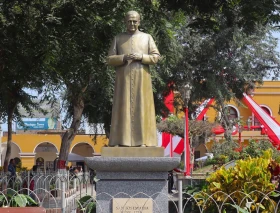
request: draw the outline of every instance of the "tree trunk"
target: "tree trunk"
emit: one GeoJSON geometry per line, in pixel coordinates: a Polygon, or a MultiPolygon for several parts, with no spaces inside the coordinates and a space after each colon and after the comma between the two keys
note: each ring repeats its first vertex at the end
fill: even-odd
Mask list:
{"type": "Polygon", "coordinates": [[[222,112],[224,116],[223,117],[222,121],[225,131],[224,136],[227,142],[228,141],[230,144],[232,141],[232,134],[233,124],[231,120],[230,120],[228,116],[229,116],[229,114],[228,110],[224,104],[222,106],[222,112]]]}
{"type": "Polygon", "coordinates": [[[74,138],[75,137],[80,126],[82,114],[84,109],[84,101],[81,96],[80,98],[79,96],[78,100],[74,100],[73,103],[73,119],[70,128],[63,134],[61,146],[59,156],[57,168],[60,170],[65,170],[65,164],[67,160],[69,152],[70,146],[74,138]]]}
{"type": "Polygon", "coordinates": [[[109,140],[110,134],[110,123],[108,124],[105,123],[104,125],[105,133],[106,136],[109,140]]]}
{"type": "Polygon", "coordinates": [[[11,150],[12,134],[12,126],[13,116],[17,103],[14,103],[9,107],[8,112],[8,131],[7,146],[5,158],[4,163],[4,171],[6,172],[8,171],[8,167],[9,161],[11,154],[11,150]]]}
{"type": "Polygon", "coordinates": [[[225,130],[224,136],[226,140],[226,141],[231,142],[232,142],[232,130],[228,129],[230,128],[228,126],[225,130]]]}

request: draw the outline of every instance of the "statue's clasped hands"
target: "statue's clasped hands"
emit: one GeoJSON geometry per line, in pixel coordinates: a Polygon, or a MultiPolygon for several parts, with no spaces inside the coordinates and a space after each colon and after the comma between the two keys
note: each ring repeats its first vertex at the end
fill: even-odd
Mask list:
{"type": "Polygon", "coordinates": [[[131,60],[142,60],[142,56],[143,58],[142,54],[136,53],[133,53],[129,54],[125,54],[124,57],[124,61],[131,60]]]}

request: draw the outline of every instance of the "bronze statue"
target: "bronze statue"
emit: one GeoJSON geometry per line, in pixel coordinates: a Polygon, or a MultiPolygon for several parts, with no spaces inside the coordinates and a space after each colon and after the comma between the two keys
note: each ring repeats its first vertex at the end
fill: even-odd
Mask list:
{"type": "Polygon", "coordinates": [[[108,64],[116,68],[116,80],[115,85],[113,105],[111,126],[109,142],[109,146],[157,146],[155,111],[152,87],[151,78],[149,71],[149,65],[153,65],[157,63],[160,57],[160,54],[151,35],[142,32],[138,30],[140,23],[140,15],[135,11],[131,11],[126,14],[125,21],[127,29],[127,32],[119,34],[114,38],[109,51],[107,60],[108,64]]]}

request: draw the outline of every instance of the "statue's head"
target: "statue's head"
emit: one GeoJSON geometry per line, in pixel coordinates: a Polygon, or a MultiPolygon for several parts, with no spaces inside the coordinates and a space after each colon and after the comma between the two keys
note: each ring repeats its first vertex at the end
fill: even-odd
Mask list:
{"type": "Polygon", "coordinates": [[[127,32],[132,34],[138,31],[138,28],[140,24],[140,16],[138,12],[134,11],[131,11],[127,12],[127,13],[125,17],[125,21],[127,29],[127,32]]]}

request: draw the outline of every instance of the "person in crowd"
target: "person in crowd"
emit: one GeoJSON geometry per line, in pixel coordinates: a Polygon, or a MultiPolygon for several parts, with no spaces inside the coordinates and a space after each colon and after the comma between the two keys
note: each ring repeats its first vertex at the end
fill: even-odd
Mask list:
{"type": "Polygon", "coordinates": [[[11,174],[11,176],[16,176],[15,159],[14,161],[14,159],[10,159],[9,165],[8,166],[8,170],[11,174]]]}
{"type": "Polygon", "coordinates": [[[74,169],[73,171],[73,167],[72,164],[69,168],[69,172],[72,173],[73,173],[74,169]]]}
{"type": "Polygon", "coordinates": [[[37,165],[35,165],[32,167],[32,171],[30,173],[30,182],[29,189],[33,191],[34,189],[35,184],[34,177],[36,175],[37,169],[37,165]]]}
{"type": "MultiPolygon", "coordinates": [[[[32,171],[30,173],[30,181],[29,188],[31,191],[34,191],[35,187],[35,182],[34,178],[36,174],[37,170],[37,165],[35,165],[32,167],[32,171]]],[[[36,197],[33,192],[30,193],[31,199],[32,197],[35,201],[35,197],[36,197]]]]}
{"type": "Polygon", "coordinates": [[[14,159],[10,159],[8,167],[8,172],[10,172],[10,177],[8,181],[8,187],[13,188],[14,188],[15,181],[16,177],[16,168],[15,161],[14,159]]]}
{"type": "Polygon", "coordinates": [[[79,169],[76,167],[73,168],[73,173],[72,173],[75,179],[76,178],[78,177],[79,169]]]}
{"type": "Polygon", "coordinates": [[[173,173],[174,172],[170,171],[168,173],[168,193],[172,193],[172,189],[174,184],[173,173]]]}

